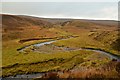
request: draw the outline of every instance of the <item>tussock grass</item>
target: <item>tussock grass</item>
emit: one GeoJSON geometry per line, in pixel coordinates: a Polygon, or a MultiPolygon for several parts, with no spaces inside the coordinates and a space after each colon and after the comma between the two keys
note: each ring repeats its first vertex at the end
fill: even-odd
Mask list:
{"type": "Polygon", "coordinates": [[[73,68],[77,65],[83,62],[84,62],[84,57],[88,55],[93,54],[93,52],[85,51],[73,51],[69,52],[62,53],[52,54],[45,54],[31,53],[27,55],[23,54],[22,54],[18,56],[20,57],[16,58],[16,62],[18,62],[12,65],[9,65],[5,67],[3,67],[3,76],[6,76],[20,74],[28,73],[41,72],[46,72],[56,70],[54,71],[59,70],[69,70],[73,68]],[[84,54],[85,53],[87,54],[84,54]],[[20,59],[22,60],[19,60],[20,59]]]}
{"type": "MultiPolygon", "coordinates": [[[[52,44],[56,46],[68,47],[77,49],[82,47],[83,48],[91,48],[103,50],[115,55],[120,56],[120,55],[117,50],[114,49],[113,46],[117,38],[117,34],[116,27],[112,27],[105,25],[101,25],[85,21],[80,20],[75,20],[59,24],[56,23],[55,25],[47,21],[42,20],[44,21],[37,19],[39,18],[32,18],[16,16],[4,15],[3,23],[4,27],[3,28],[3,32],[2,37],[3,35],[2,52],[2,58],[3,76],[15,75],[20,74],[24,74],[42,72],[59,71],[59,70],[63,71],[65,70],[69,71],[71,69],[77,68],[82,66],[89,67],[99,67],[102,65],[104,65],[110,61],[109,59],[104,56],[101,56],[104,58],[99,58],[95,56],[99,54],[91,51],[79,50],[70,51],[64,52],[57,52],[50,54],[46,54],[42,53],[42,51],[38,53],[37,52],[33,52],[29,49],[26,50],[26,53],[19,53],[17,50],[23,47],[28,46],[32,44],[58,39],[67,38],[71,36],[80,36],[78,37],[65,40],[58,41],[52,44]],[[23,41],[25,43],[19,43],[19,41],[23,41]],[[34,40],[36,39],[44,39],[42,40],[34,40]],[[95,58],[91,59],[90,56],[95,58]],[[17,21],[15,23],[14,19],[15,20],[17,21]]],[[[46,49],[46,52],[50,51],[46,49]]],[[[99,75],[94,75],[97,76],[99,75]]]]}

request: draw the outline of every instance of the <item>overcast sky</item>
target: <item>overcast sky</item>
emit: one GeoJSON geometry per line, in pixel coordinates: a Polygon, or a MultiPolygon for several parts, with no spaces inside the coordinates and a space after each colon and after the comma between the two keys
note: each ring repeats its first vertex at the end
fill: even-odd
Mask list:
{"type": "Polygon", "coordinates": [[[111,20],[117,20],[118,18],[118,2],[3,2],[2,5],[2,12],[0,12],[1,13],[17,14],[20,15],[28,15],[41,17],[54,18],[72,18],[89,19],[102,19],[106,20],[104,19],[111,20]]]}
{"type": "Polygon", "coordinates": [[[119,2],[119,0],[0,0],[3,2],[119,2]]]}

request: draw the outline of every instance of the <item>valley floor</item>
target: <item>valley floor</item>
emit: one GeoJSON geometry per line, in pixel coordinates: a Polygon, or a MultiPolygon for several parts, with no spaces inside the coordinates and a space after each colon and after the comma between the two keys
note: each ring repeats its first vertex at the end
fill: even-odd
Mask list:
{"type": "MultiPolygon", "coordinates": [[[[90,23],[75,21],[71,22],[64,23],[64,25],[56,25],[56,23],[53,27],[49,27],[47,24],[48,27],[40,27],[34,23],[33,23],[28,26],[29,25],[23,25],[26,27],[25,30],[23,26],[18,29],[11,30],[8,26],[3,32],[2,52],[2,64],[2,76],[11,78],[11,77],[15,78],[16,77],[22,78],[21,74],[25,77],[32,77],[28,75],[30,75],[34,78],[85,78],[120,78],[120,64],[119,60],[120,56],[120,52],[114,48],[116,48],[113,43],[115,42],[118,36],[118,33],[115,27],[111,27],[100,25],[94,25],[90,23]],[[53,42],[49,44],[49,41],[53,41],[53,42]],[[108,55],[102,53],[105,53],[103,52],[110,54],[108,55]],[[109,55],[115,56],[111,58],[109,55]]],[[[52,25],[49,23],[45,23],[50,25],[52,25]]],[[[25,22],[28,23],[30,22],[25,22]]]]}

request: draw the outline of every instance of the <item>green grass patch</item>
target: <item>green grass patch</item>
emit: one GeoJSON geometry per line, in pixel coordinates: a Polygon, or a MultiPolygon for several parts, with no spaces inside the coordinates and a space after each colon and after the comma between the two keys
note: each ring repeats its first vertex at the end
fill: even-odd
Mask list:
{"type": "Polygon", "coordinates": [[[16,56],[16,63],[14,64],[3,67],[3,76],[6,76],[20,74],[24,74],[38,72],[46,72],[54,70],[69,70],[76,66],[77,65],[83,62],[84,62],[84,58],[91,54],[93,54],[93,52],[89,51],[73,51],[69,52],[62,53],[50,54],[45,54],[31,53],[26,55],[24,54],[20,54],[18,58],[16,56]]]}

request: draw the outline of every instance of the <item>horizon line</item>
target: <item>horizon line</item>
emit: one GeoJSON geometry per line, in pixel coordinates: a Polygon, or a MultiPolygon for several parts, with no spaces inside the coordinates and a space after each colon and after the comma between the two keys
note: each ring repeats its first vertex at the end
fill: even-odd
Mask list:
{"type": "Polygon", "coordinates": [[[29,16],[33,17],[44,18],[57,19],[77,19],[90,20],[101,20],[105,21],[103,20],[115,21],[119,21],[119,19],[113,19],[101,18],[89,18],[85,17],[87,18],[83,17],[59,17],[47,16],[41,16],[35,15],[23,14],[18,14],[6,13],[0,13],[0,14],[5,15],[12,15],[25,16],[29,16]]]}

